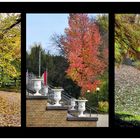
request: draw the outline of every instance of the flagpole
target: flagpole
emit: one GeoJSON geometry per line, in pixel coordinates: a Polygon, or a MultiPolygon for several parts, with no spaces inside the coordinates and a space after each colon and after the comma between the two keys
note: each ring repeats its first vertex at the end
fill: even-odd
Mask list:
{"type": "Polygon", "coordinates": [[[47,81],[48,75],[47,66],[46,69],[46,87],[48,83],[47,81]]]}
{"type": "Polygon", "coordinates": [[[26,85],[28,85],[28,81],[29,79],[28,74],[28,70],[27,68],[26,77],[26,85]]]}
{"type": "Polygon", "coordinates": [[[39,49],[39,79],[40,77],[41,65],[41,51],[39,49]]]}

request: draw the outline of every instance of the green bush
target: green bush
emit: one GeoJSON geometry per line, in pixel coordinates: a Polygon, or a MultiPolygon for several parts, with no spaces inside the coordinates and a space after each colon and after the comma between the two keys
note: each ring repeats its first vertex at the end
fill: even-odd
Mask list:
{"type": "Polygon", "coordinates": [[[5,76],[1,82],[0,83],[0,90],[2,91],[15,92],[20,92],[21,88],[21,80],[17,78],[16,80],[12,79],[9,78],[5,76]]]}
{"type": "Polygon", "coordinates": [[[98,103],[100,101],[108,101],[109,99],[108,95],[109,91],[108,93],[108,86],[109,88],[108,83],[108,78],[109,78],[108,74],[108,70],[106,70],[106,72],[98,78],[101,80],[101,84],[99,88],[100,88],[100,91],[96,94],[98,94],[98,98],[97,96],[98,99],[98,103]]]}
{"type": "Polygon", "coordinates": [[[100,92],[98,94],[98,101],[108,101],[109,100],[108,95],[108,81],[104,80],[102,83],[102,85],[100,89],[100,92]]]}
{"type": "Polygon", "coordinates": [[[8,88],[0,87],[0,91],[15,92],[21,92],[21,89],[13,88],[8,88]]]}
{"type": "Polygon", "coordinates": [[[98,107],[99,112],[107,113],[109,108],[109,105],[107,101],[103,101],[105,102],[102,101],[100,102],[98,102],[99,109],[98,107]]]}
{"type": "Polygon", "coordinates": [[[101,84],[100,90],[97,94],[97,92],[91,93],[86,93],[84,97],[88,100],[87,104],[88,106],[98,108],[99,114],[100,112],[103,113],[103,112],[106,113],[108,112],[108,99],[109,101],[108,96],[108,80],[105,79],[107,79],[107,75],[106,74],[104,78],[103,76],[102,86],[101,84]],[[101,106],[99,107],[100,102],[103,102],[105,104],[102,108],[101,106]]]}
{"type": "Polygon", "coordinates": [[[136,68],[140,70],[140,61],[138,60],[133,63],[136,68]]]}
{"type": "Polygon", "coordinates": [[[98,98],[96,93],[86,93],[84,97],[89,101],[86,103],[86,104],[91,107],[98,107],[98,98]]]}

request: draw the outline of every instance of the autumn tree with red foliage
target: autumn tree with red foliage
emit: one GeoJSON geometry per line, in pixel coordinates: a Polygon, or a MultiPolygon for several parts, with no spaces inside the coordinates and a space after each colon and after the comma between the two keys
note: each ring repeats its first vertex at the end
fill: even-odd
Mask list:
{"type": "Polygon", "coordinates": [[[69,66],[66,72],[69,77],[79,85],[82,89],[82,94],[84,94],[87,90],[94,91],[95,91],[97,86],[101,85],[101,80],[100,82],[99,77],[103,74],[107,67],[106,59],[108,51],[103,49],[101,49],[101,45],[102,41],[101,40],[101,36],[99,30],[99,28],[96,23],[92,20],[90,20],[87,14],[70,14],[69,17],[69,27],[65,30],[65,34],[66,34],[61,40],[61,42],[64,48],[65,53],[69,63],[69,66]]]}

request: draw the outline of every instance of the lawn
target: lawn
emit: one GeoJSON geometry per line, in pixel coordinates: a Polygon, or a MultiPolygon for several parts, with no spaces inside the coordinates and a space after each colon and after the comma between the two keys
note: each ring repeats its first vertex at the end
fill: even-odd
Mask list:
{"type": "Polygon", "coordinates": [[[0,127],[17,127],[21,126],[21,95],[20,93],[10,92],[0,91],[0,127]]]}
{"type": "Polygon", "coordinates": [[[115,119],[115,126],[120,127],[140,127],[140,115],[135,115],[131,114],[128,112],[116,112],[115,119]]]}
{"type": "Polygon", "coordinates": [[[116,120],[119,124],[118,120],[120,120],[121,124],[121,126],[124,126],[128,124],[130,127],[132,123],[132,126],[140,126],[140,89],[140,70],[137,69],[131,66],[123,65],[121,65],[120,68],[115,68],[115,106],[116,120]]]}

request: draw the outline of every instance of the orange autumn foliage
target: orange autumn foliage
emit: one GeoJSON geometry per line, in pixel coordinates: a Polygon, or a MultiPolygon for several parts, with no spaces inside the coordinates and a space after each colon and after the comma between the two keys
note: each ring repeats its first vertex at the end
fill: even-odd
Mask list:
{"type": "Polygon", "coordinates": [[[93,91],[95,91],[97,86],[98,86],[102,83],[101,82],[98,78],[99,76],[103,74],[107,66],[103,58],[107,56],[107,51],[104,51],[104,53],[102,53],[100,48],[101,42],[101,36],[99,31],[99,27],[96,24],[96,23],[90,20],[87,14],[70,14],[69,19],[69,26],[65,31],[66,35],[62,38],[61,43],[63,44],[66,55],[67,58],[69,62],[69,66],[66,72],[69,77],[79,85],[82,89],[82,93],[84,93],[88,90],[93,91]]]}

